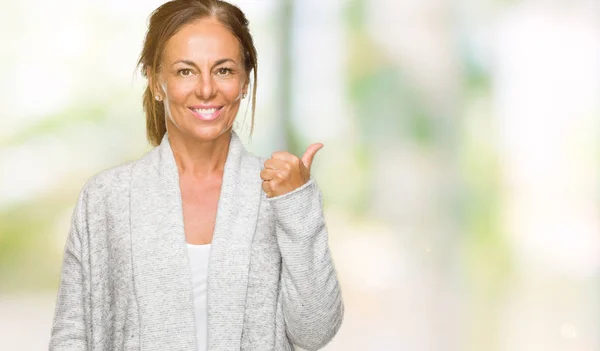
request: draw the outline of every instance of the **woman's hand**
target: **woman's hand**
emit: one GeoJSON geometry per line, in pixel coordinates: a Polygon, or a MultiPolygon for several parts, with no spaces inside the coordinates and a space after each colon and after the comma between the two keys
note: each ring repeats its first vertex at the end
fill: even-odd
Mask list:
{"type": "Polygon", "coordinates": [[[269,160],[265,160],[264,167],[260,174],[263,181],[262,188],[269,198],[285,194],[305,184],[310,178],[310,170],[312,161],[316,152],[324,146],[322,143],[314,143],[308,147],[301,159],[290,153],[282,151],[274,152],[269,160]]]}

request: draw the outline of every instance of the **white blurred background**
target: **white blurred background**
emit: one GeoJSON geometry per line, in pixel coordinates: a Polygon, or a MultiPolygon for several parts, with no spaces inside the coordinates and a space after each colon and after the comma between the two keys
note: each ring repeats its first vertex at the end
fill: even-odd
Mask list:
{"type": "MultiPolygon", "coordinates": [[[[258,100],[254,135],[248,138],[249,116],[242,107],[237,128],[249,149],[264,156],[283,149],[301,155],[310,143],[320,141],[326,145],[316,156],[313,171],[324,194],[331,247],[342,284],[347,316],[341,329],[325,350],[508,351],[600,351],[600,3],[596,0],[327,0],[233,0],[248,16],[259,54],[258,100]]],[[[145,82],[135,69],[149,15],[162,1],[0,0],[0,287],[0,350],[47,350],[63,248],[73,207],[84,182],[99,171],[139,157],[149,149],[140,99],[145,82]]]]}

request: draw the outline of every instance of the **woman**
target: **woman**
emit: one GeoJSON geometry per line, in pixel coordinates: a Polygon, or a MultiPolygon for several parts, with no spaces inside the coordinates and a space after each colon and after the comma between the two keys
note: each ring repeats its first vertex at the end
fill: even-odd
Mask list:
{"type": "Polygon", "coordinates": [[[50,350],[292,350],[296,345],[308,350],[317,350],[330,341],[340,327],[343,317],[342,295],[330,253],[320,191],[310,173],[311,160],[322,144],[312,144],[301,159],[286,152],[276,152],[267,160],[247,152],[232,126],[241,101],[247,96],[251,72],[254,79],[251,96],[254,107],[256,91],[256,53],[244,14],[236,7],[223,1],[207,0],[175,0],[162,5],[151,16],[140,63],[148,84],[144,97],[148,137],[155,147],[141,159],[104,171],[90,179],[83,188],[75,209],[66,245],[50,346],[50,350]]]}

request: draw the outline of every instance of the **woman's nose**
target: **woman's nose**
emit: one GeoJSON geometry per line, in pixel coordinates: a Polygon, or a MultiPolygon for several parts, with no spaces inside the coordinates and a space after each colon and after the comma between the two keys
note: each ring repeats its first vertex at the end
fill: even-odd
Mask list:
{"type": "Polygon", "coordinates": [[[199,97],[204,100],[210,100],[214,95],[216,91],[215,83],[211,74],[202,74],[199,80],[197,87],[196,92],[199,97]]]}

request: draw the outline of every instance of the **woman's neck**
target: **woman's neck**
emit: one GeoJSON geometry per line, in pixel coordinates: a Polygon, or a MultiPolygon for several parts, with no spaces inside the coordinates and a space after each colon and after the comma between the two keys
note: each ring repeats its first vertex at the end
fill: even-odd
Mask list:
{"type": "Polygon", "coordinates": [[[184,135],[176,131],[168,133],[169,142],[177,165],[180,177],[202,179],[216,175],[222,175],[224,170],[225,163],[227,158],[232,130],[230,129],[214,140],[210,141],[201,141],[184,135]]]}

